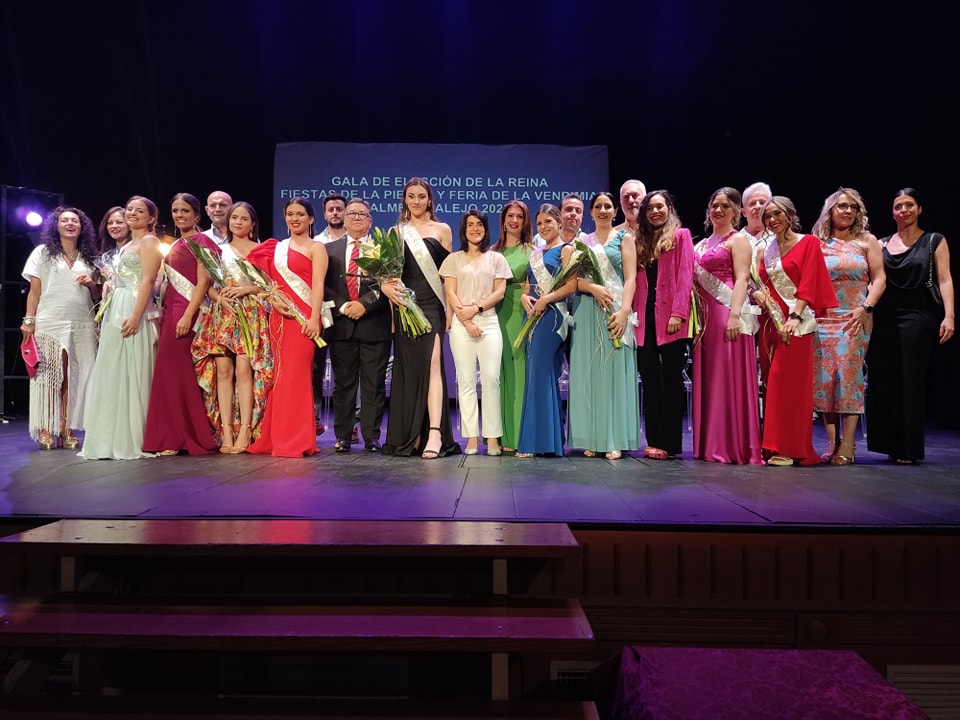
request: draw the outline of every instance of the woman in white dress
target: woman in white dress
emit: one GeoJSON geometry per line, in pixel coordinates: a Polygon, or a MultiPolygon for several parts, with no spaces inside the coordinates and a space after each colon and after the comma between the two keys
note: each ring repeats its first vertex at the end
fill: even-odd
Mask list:
{"type": "Polygon", "coordinates": [[[25,356],[36,352],[39,361],[30,382],[29,433],[44,451],[59,446],[73,449],[80,445],[72,430],[82,428],[86,386],[95,361],[97,342],[93,305],[100,298],[100,287],[95,280],[94,259],[97,255],[96,231],[87,215],[78,209],[60,206],[49,215],[41,229],[40,243],[30,254],[21,275],[30,283],[21,330],[25,356]]]}

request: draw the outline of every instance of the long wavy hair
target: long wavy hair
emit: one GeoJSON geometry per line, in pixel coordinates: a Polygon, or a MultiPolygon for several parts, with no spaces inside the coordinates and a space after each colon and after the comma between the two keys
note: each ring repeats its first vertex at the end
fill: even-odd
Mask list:
{"type": "Polygon", "coordinates": [[[869,230],[869,222],[864,202],[858,191],[852,188],[841,187],[829,196],[824,203],[819,217],[813,226],[812,233],[822,240],[829,240],[834,234],[832,219],[832,213],[841,195],[846,195],[857,207],[856,217],[851,229],[854,236],[860,237],[869,230]]]}
{"type": "Polygon", "coordinates": [[[48,259],[52,261],[58,258],[64,251],[60,237],[58,224],[60,216],[65,212],[71,212],[77,215],[80,221],[81,228],[77,241],[78,255],[90,265],[99,252],[96,231],[90,218],[80,209],[70,206],[58,206],[47,217],[42,225],[39,238],[42,245],[46,247],[48,259]]]}
{"type": "Polygon", "coordinates": [[[233,213],[239,208],[243,208],[249,213],[252,223],[252,227],[249,238],[253,242],[260,243],[258,232],[259,226],[259,222],[257,214],[255,210],[251,204],[244,201],[238,201],[233,203],[229,209],[227,216],[227,228],[226,239],[227,243],[233,242],[233,234],[230,225],[229,220],[233,213]]]}
{"type": "MultiPolygon", "coordinates": [[[[111,235],[107,231],[107,224],[111,215],[117,212],[121,213],[121,216],[125,216],[125,208],[118,206],[113,206],[104,214],[98,228],[98,237],[100,244],[100,252],[102,253],[117,249],[117,243],[111,235]]],[[[127,226],[126,241],[130,241],[130,230],[127,226]]]]}
{"type": "Polygon", "coordinates": [[[683,225],[677,213],[673,196],[666,190],[656,190],[648,193],[641,202],[639,209],[638,224],[638,231],[636,239],[638,267],[644,267],[657,260],[662,253],[672,250],[675,246],[675,232],[683,225]],[[668,211],[667,220],[660,227],[654,227],[647,218],[647,210],[652,199],[658,196],[662,197],[668,211]]]}
{"type": "Polygon", "coordinates": [[[504,205],[500,213],[500,230],[499,237],[492,250],[501,252],[506,246],[507,237],[504,227],[506,219],[506,215],[511,208],[517,208],[523,212],[524,216],[524,221],[521,228],[520,237],[520,245],[523,247],[532,247],[533,241],[533,221],[528,207],[522,200],[514,199],[504,205]]]}
{"type": "Polygon", "coordinates": [[[431,186],[425,178],[418,177],[414,177],[409,179],[402,189],[401,204],[402,208],[398,218],[398,223],[406,223],[410,221],[411,213],[407,207],[405,198],[407,190],[416,186],[423,187],[426,191],[428,199],[427,215],[430,220],[436,220],[434,206],[434,197],[431,186]]]}

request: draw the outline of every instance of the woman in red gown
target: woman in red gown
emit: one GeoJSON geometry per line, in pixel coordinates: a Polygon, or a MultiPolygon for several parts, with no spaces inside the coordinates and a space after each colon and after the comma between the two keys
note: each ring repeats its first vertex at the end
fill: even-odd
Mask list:
{"type": "Polygon", "coordinates": [[[271,300],[270,338],[274,356],[274,383],[267,400],[260,438],[246,449],[250,453],[270,454],[277,457],[299,457],[317,453],[312,386],[312,369],[316,338],[320,337],[324,278],[327,267],[327,255],[323,243],[313,241],[314,209],[305,198],[293,198],[285,205],[284,216],[291,237],[281,241],[270,238],[249,252],[247,259],[266,273],[307,321],[302,327],[288,306],[276,300],[271,300]]]}
{"type": "Polygon", "coordinates": [[[756,257],[762,288],[754,292],[753,300],[769,314],[783,319],[779,337],[775,339],[766,395],[762,442],[762,451],[768,465],[785,466],[798,462],[803,465],[815,465],[821,461],[812,444],[813,390],[813,344],[816,327],[815,313],[839,305],[821,250],[819,239],[812,235],[801,235],[795,206],[789,198],[775,195],[763,206],[762,217],[764,226],[775,236],[756,257]]]}

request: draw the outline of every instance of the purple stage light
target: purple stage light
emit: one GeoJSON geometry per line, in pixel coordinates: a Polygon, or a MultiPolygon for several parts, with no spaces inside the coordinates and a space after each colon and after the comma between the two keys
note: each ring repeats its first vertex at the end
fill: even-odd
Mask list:
{"type": "Polygon", "coordinates": [[[38,227],[42,224],[43,220],[43,216],[37,211],[31,210],[26,213],[25,217],[25,221],[28,226],[33,227],[38,227]]]}

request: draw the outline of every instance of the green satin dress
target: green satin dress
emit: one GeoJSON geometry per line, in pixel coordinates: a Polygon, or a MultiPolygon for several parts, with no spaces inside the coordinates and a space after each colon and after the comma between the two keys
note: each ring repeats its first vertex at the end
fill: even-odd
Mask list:
{"type": "Polygon", "coordinates": [[[517,448],[524,391],[526,368],[526,353],[522,347],[514,352],[513,346],[525,318],[525,313],[520,300],[527,272],[532,247],[517,246],[504,248],[502,252],[512,271],[513,277],[507,281],[504,299],[497,307],[498,318],[503,338],[503,357],[501,369],[501,405],[503,417],[503,432],[501,443],[504,447],[517,448]]]}

